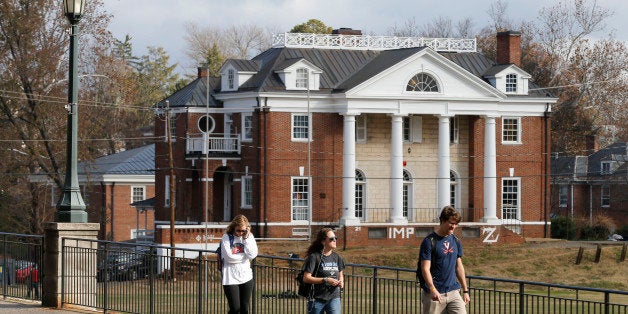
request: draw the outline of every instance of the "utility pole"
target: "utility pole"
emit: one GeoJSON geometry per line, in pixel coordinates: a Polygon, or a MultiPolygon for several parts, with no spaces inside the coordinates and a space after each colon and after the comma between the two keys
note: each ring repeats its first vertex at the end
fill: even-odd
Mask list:
{"type": "Polygon", "coordinates": [[[169,183],[170,227],[170,251],[171,259],[170,263],[171,273],[171,279],[176,282],[174,265],[175,259],[175,252],[174,248],[175,244],[174,238],[175,218],[175,177],[173,156],[171,132],[170,105],[168,100],[166,103],[166,129],[168,148],[169,178],[170,176],[169,183]]]}

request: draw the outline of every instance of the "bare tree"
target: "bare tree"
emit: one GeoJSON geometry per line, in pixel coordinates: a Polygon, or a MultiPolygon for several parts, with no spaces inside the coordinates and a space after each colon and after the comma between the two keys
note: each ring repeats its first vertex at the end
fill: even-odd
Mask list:
{"type": "Polygon", "coordinates": [[[275,27],[271,27],[263,28],[259,26],[251,24],[236,25],[227,27],[209,26],[202,26],[196,23],[189,23],[185,25],[186,29],[186,36],[184,37],[187,43],[186,54],[191,60],[193,66],[204,65],[210,65],[210,73],[214,74],[226,58],[234,58],[243,59],[250,58],[272,46],[272,34],[277,32],[275,27]],[[219,60],[220,64],[216,65],[219,60]]]}

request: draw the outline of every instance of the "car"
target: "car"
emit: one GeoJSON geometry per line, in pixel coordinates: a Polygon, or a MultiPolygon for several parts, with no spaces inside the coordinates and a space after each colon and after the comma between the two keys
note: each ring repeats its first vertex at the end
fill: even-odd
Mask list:
{"type": "Polygon", "coordinates": [[[154,258],[151,264],[150,254],[143,254],[120,252],[122,253],[111,254],[99,265],[97,275],[98,281],[114,281],[135,280],[147,277],[151,272],[151,268],[154,275],[156,272],[156,262],[154,258]]]}

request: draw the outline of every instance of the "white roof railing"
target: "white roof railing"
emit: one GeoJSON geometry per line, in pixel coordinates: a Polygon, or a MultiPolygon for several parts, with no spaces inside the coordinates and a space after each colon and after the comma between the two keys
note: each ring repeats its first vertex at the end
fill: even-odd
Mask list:
{"type": "Polygon", "coordinates": [[[381,36],[359,35],[320,34],[301,33],[282,33],[273,35],[273,47],[304,48],[333,49],[356,50],[387,50],[416,47],[428,47],[436,51],[443,52],[476,52],[477,48],[476,39],[454,38],[434,38],[412,37],[381,36]]]}

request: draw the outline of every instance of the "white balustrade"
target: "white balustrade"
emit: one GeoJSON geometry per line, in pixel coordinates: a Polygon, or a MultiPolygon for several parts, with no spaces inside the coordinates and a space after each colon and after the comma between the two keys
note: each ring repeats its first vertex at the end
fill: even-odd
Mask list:
{"type": "Polygon", "coordinates": [[[381,36],[359,35],[321,34],[298,33],[282,33],[273,35],[273,47],[306,48],[333,49],[356,50],[386,50],[416,47],[429,47],[435,51],[444,52],[476,52],[477,48],[476,39],[462,38],[434,38],[412,37],[381,36]]]}

